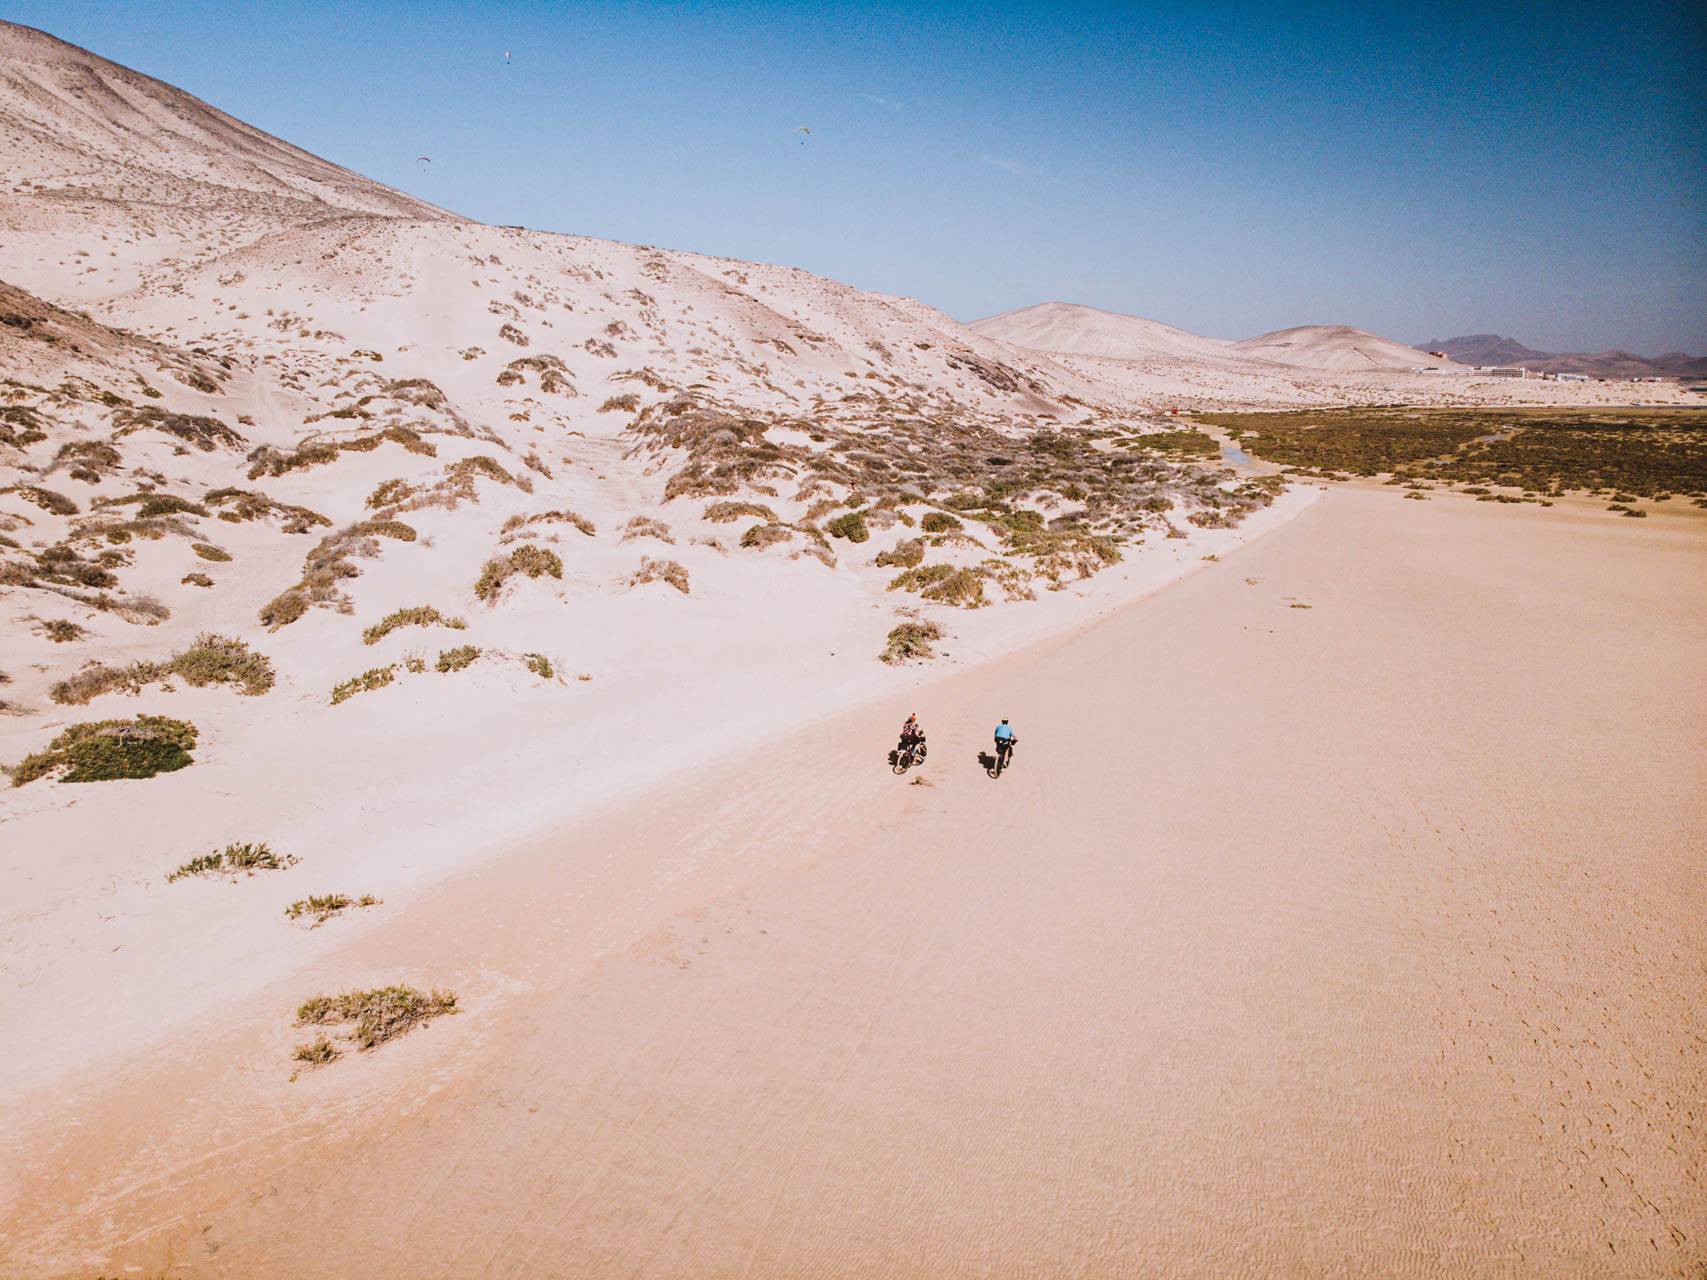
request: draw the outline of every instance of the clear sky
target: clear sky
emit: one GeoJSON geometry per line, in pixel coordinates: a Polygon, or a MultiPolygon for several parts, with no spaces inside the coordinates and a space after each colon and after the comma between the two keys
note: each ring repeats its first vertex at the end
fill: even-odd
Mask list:
{"type": "Polygon", "coordinates": [[[1699,4],[1029,4],[376,3],[6,0],[0,12],[187,89],[226,111],[333,160],[474,218],[801,266],[867,289],[914,295],[964,320],[1049,299],[1083,302],[1230,338],[1299,323],[1352,323],[1408,342],[1493,330],[1543,349],[1707,350],[1707,21],[1699,4]]]}

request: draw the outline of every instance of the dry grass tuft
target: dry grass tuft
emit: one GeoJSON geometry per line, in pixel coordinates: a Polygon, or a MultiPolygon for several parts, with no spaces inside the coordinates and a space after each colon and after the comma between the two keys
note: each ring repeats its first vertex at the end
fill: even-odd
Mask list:
{"type": "Polygon", "coordinates": [[[630,589],[655,581],[663,581],[685,595],[690,593],[690,584],[688,572],[682,565],[672,560],[659,560],[648,557],[643,559],[639,568],[629,580],[630,589]]]}
{"type": "Polygon", "coordinates": [[[354,991],[335,996],[318,996],[304,1002],[297,1010],[296,1025],[303,1026],[351,1025],[349,1039],[359,1050],[366,1051],[406,1034],[438,1017],[457,1012],[457,996],[450,991],[435,990],[429,994],[404,985],[394,985],[365,991],[354,991]]]}
{"type": "Polygon", "coordinates": [[[313,1040],[297,1046],[293,1052],[293,1059],[312,1069],[329,1064],[341,1056],[341,1052],[327,1035],[323,1033],[313,1040]]]}
{"type": "Polygon", "coordinates": [[[744,501],[721,501],[712,504],[705,509],[704,518],[712,523],[730,523],[748,516],[775,523],[778,519],[774,511],[767,505],[744,501]]]}
{"type": "Polygon", "coordinates": [[[674,544],[674,539],[668,526],[653,518],[642,516],[634,516],[624,527],[622,541],[625,542],[644,537],[651,537],[668,544],[674,544]]]}
{"type": "Polygon", "coordinates": [[[510,517],[502,528],[502,533],[509,534],[534,524],[556,522],[567,523],[588,537],[596,536],[596,529],[591,521],[570,510],[552,510],[527,516],[517,515],[510,517]]]}
{"type": "Polygon", "coordinates": [[[218,875],[239,872],[251,875],[258,871],[275,871],[288,869],[300,860],[293,855],[279,855],[264,843],[243,842],[229,844],[225,848],[192,858],[167,876],[169,882],[192,876],[218,875]]]}
{"type": "Polygon", "coordinates": [[[52,642],[59,643],[73,642],[85,638],[88,634],[86,629],[73,621],[62,619],[41,620],[37,630],[52,642]]]}
{"type": "Polygon", "coordinates": [[[312,920],[311,927],[317,927],[347,909],[354,908],[365,908],[382,904],[380,900],[371,895],[363,895],[358,898],[340,893],[336,894],[314,895],[292,902],[285,910],[286,917],[294,920],[308,918],[312,920]]]}

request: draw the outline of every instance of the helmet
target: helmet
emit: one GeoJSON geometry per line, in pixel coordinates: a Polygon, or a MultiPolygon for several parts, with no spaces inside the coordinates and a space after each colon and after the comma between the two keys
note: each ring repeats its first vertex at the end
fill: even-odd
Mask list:
{"type": "Polygon", "coordinates": [[[1003,718],[1001,721],[1002,724],[1008,724],[1009,722],[1007,718],[1003,718]]]}

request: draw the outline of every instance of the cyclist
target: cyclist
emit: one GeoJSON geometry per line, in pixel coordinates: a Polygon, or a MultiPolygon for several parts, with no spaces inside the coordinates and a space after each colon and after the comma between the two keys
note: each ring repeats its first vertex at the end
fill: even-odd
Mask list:
{"type": "Polygon", "coordinates": [[[905,752],[916,744],[922,744],[926,738],[916,712],[909,715],[902,727],[900,733],[900,751],[905,752]]]}
{"type": "Polygon", "coordinates": [[[994,730],[994,737],[998,760],[1005,764],[1017,742],[1017,738],[1008,721],[1005,717],[994,730]]]}

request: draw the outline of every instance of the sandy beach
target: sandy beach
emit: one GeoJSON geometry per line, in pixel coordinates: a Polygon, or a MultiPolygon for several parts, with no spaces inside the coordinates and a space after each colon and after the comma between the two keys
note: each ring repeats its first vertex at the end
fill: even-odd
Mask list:
{"type": "Polygon", "coordinates": [[[1703,519],[1681,509],[1632,526],[1588,507],[1542,511],[1342,486],[1284,527],[1102,622],[738,754],[716,756],[652,794],[457,878],[167,1048],[34,1100],[8,1118],[3,1247],[23,1274],[586,1276],[1156,1274],[1611,1276],[1692,1274],[1707,1228],[1702,1152],[1703,802],[1703,519]],[[289,1082],[290,1010],[309,993],[398,979],[457,988],[464,1009],[395,1045],[289,1082]],[[916,708],[931,732],[932,758],[906,779],[882,765],[893,724],[916,708]],[[974,759],[1001,714],[1022,737],[1013,771],[994,782],[974,759]]]}

